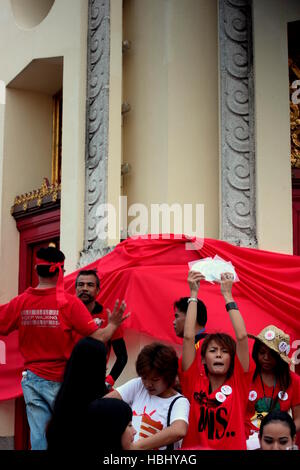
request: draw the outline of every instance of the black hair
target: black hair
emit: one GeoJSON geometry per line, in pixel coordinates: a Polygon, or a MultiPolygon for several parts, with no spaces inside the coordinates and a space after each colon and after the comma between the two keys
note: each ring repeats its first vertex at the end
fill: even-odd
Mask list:
{"type": "Polygon", "coordinates": [[[147,345],[140,351],[136,361],[136,370],[139,377],[143,378],[143,376],[155,371],[158,375],[164,379],[168,387],[170,387],[174,385],[178,370],[178,358],[175,350],[172,346],[168,346],[158,342],[154,342],[147,345]]]}
{"type": "Polygon", "coordinates": [[[130,407],[125,401],[114,398],[100,398],[92,402],[89,406],[87,412],[87,417],[85,425],[84,438],[81,445],[86,455],[113,452],[122,452],[122,436],[128,425],[132,420],[132,411],[130,407]]]}
{"type": "MultiPolygon", "coordinates": [[[[197,299],[197,323],[202,326],[205,326],[207,322],[207,309],[204,303],[204,302],[199,299],[197,299]]],[[[189,297],[181,297],[180,299],[174,302],[174,309],[176,308],[181,312],[185,314],[187,313],[188,305],[188,301],[189,297]]]]}
{"type": "MultiPolygon", "coordinates": [[[[273,371],[275,375],[277,381],[280,385],[281,390],[286,391],[291,383],[291,377],[288,363],[283,360],[278,353],[270,348],[258,339],[256,339],[254,343],[252,353],[252,357],[256,365],[256,367],[253,376],[253,383],[261,371],[261,367],[258,360],[258,356],[261,346],[267,347],[270,351],[271,356],[276,360],[276,364],[273,371]]],[[[273,406],[276,404],[274,402],[273,406]]]]}
{"type": "Polygon", "coordinates": [[[104,343],[91,337],[87,337],[82,339],[76,344],[66,365],[63,381],[54,404],[53,414],[48,426],[46,434],[48,443],[48,450],[77,449],[76,445],[80,445],[81,440],[85,431],[83,424],[86,417],[89,404],[94,400],[103,396],[106,392],[105,380],[106,372],[106,349],[104,343]]]}
{"type": "MultiPolygon", "coordinates": [[[[54,247],[49,247],[45,248],[43,247],[38,250],[36,254],[36,257],[44,261],[52,262],[53,263],[58,262],[63,263],[65,259],[65,256],[62,251],[54,247]]],[[[43,278],[51,278],[55,276],[59,271],[57,267],[54,272],[49,272],[50,266],[44,265],[39,265],[37,264],[36,268],[38,276],[42,277],[43,278]]]]}
{"type": "Polygon", "coordinates": [[[96,270],[91,269],[89,270],[81,270],[77,275],[75,283],[75,286],[77,286],[78,278],[81,276],[85,276],[92,275],[95,277],[96,281],[96,286],[99,290],[100,288],[100,280],[99,278],[96,270]]]}
{"type": "Polygon", "coordinates": [[[262,419],[259,431],[259,437],[262,438],[263,434],[263,430],[266,425],[272,422],[276,422],[281,421],[279,422],[285,423],[290,430],[291,438],[293,439],[296,434],[296,427],[294,421],[290,415],[286,412],[279,410],[273,410],[270,412],[262,419]]]}

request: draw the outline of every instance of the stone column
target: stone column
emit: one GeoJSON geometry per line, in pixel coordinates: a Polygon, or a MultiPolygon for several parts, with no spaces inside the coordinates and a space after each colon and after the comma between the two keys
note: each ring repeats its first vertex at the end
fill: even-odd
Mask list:
{"type": "Polygon", "coordinates": [[[256,228],[255,197],[255,155],[254,112],[254,89],[252,47],[251,0],[219,0],[219,35],[220,65],[220,103],[221,149],[221,191],[222,209],[220,238],[237,245],[257,247],[256,228]]]}
{"type": "Polygon", "coordinates": [[[99,205],[107,203],[108,152],[109,109],[110,50],[110,0],[89,0],[88,50],[87,73],[87,96],[85,174],[85,226],[84,247],[79,262],[79,266],[84,266],[107,253],[107,240],[102,240],[98,237],[97,228],[103,217],[99,212],[99,205]]]}

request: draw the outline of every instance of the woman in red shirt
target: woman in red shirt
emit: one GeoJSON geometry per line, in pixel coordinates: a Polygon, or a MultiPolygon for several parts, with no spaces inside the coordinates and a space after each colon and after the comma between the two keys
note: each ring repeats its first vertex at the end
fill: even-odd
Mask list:
{"type": "Polygon", "coordinates": [[[204,339],[201,349],[201,354],[204,371],[198,370],[196,349],[194,343],[196,316],[196,303],[200,282],[204,277],[199,273],[190,271],[188,277],[190,292],[189,305],[186,317],[184,332],[182,366],[180,377],[183,393],[190,401],[190,407],[189,428],[182,447],[186,449],[241,450],[246,449],[246,437],[244,425],[249,383],[249,354],[247,333],[243,319],[232,296],[233,275],[229,273],[221,274],[221,291],[235,332],[236,342],[231,336],[224,333],[210,334],[204,339]]]}
{"type": "Polygon", "coordinates": [[[249,391],[247,408],[246,425],[246,432],[249,436],[247,443],[248,450],[259,448],[258,433],[262,419],[271,411],[276,410],[287,411],[292,410],[292,415],[296,426],[296,430],[300,431],[300,377],[289,369],[290,360],[288,356],[290,349],[290,338],[285,332],[273,325],[269,325],[262,330],[257,336],[247,335],[255,340],[253,347],[252,356],[255,368],[249,391]]]}

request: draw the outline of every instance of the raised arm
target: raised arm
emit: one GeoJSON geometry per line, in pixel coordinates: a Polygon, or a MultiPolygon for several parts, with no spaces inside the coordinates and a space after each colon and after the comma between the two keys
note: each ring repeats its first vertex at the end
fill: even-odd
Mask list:
{"type": "Polygon", "coordinates": [[[225,273],[221,275],[221,291],[225,301],[226,308],[229,314],[231,322],[235,332],[236,340],[237,347],[236,352],[240,362],[245,372],[247,372],[249,368],[249,350],[247,333],[245,324],[242,315],[240,313],[232,295],[233,275],[230,273],[225,273]]]}
{"type": "Polygon", "coordinates": [[[190,289],[190,299],[186,315],[185,323],[184,328],[183,347],[182,360],[182,367],[183,371],[188,370],[194,360],[196,352],[195,345],[196,324],[197,316],[197,301],[198,293],[200,285],[200,281],[205,278],[200,272],[189,271],[188,278],[188,282],[190,289]]]}

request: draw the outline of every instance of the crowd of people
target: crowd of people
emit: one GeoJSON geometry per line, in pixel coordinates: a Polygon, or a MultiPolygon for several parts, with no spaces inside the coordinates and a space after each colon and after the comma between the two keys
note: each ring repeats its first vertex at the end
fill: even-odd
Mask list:
{"type": "Polygon", "coordinates": [[[169,450],[173,449],[200,450],[296,450],[296,434],[300,429],[300,377],[290,370],[290,337],[275,325],[268,325],[256,336],[247,333],[245,323],[232,294],[233,275],[227,272],[221,275],[220,290],[224,300],[224,313],[228,313],[236,338],[222,332],[206,333],[207,309],[202,300],[200,284],[205,278],[201,273],[190,270],[187,278],[191,296],[175,299],[173,325],[176,335],[183,340],[182,355],[179,359],[174,348],[158,342],[153,342],[142,349],[136,359],[136,377],[118,387],[113,387],[123,371],[128,359],[122,324],[127,317],[125,300],[116,300],[113,311],[104,308],[97,300],[100,290],[100,280],[95,270],[80,270],[75,281],[76,296],[63,291],[64,254],[54,247],[40,248],[37,254],[36,267],[39,283],[0,307],[0,335],[7,335],[15,329],[19,329],[19,347],[24,359],[22,385],[33,450],[65,451],[73,449],[91,453],[127,450],[169,450]],[[106,369],[111,349],[115,352],[116,359],[110,371],[106,369]],[[249,353],[249,338],[254,339],[252,354],[249,353]]]}

